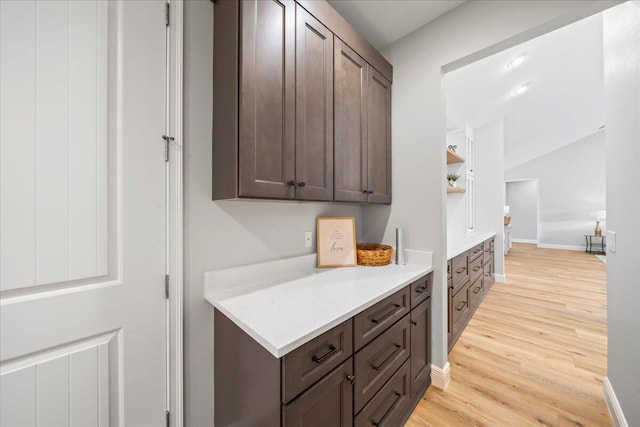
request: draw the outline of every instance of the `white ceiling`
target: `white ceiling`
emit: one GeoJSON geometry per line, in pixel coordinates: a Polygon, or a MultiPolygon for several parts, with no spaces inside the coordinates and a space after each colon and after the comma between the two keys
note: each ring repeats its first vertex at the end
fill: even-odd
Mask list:
{"type": "Polygon", "coordinates": [[[598,14],[452,72],[445,76],[448,127],[464,128],[464,122],[476,128],[496,118],[503,117],[505,126],[505,171],[594,133],[604,124],[604,94],[602,28],[602,16],[598,14]],[[526,93],[513,97],[510,91],[524,83],[530,83],[530,88],[526,93]],[[525,60],[521,65],[508,69],[505,64],[521,54],[525,54],[525,60]]]}
{"type": "Polygon", "coordinates": [[[327,0],[330,4],[352,24],[375,48],[381,49],[392,43],[461,4],[466,0],[377,0],[373,1],[355,0],[327,0]]]}

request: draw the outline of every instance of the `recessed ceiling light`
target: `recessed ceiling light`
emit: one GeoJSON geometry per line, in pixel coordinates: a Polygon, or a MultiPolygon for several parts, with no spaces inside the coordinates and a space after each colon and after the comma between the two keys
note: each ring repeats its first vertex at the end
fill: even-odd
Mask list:
{"type": "Polygon", "coordinates": [[[525,58],[525,55],[523,54],[511,59],[507,64],[506,67],[508,68],[512,68],[516,67],[524,62],[525,58]]]}
{"type": "Polygon", "coordinates": [[[512,90],[512,96],[516,96],[521,95],[525,93],[529,90],[530,86],[530,84],[529,83],[525,83],[512,90]]]}

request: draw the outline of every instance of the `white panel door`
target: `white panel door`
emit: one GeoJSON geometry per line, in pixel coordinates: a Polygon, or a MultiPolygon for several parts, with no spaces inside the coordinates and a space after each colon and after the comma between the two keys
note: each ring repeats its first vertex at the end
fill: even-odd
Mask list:
{"type": "Polygon", "coordinates": [[[166,406],[166,303],[164,286],[165,268],[165,168],[163,136],[166,119],[166,45],[165,2],[161,0],[17,0],[0,0],[0,282],[0,426],[164,426],[166,406]]]}

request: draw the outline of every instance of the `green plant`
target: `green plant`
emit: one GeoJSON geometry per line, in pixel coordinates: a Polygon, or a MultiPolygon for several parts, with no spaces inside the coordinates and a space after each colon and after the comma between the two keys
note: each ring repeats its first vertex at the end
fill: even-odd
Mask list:
{"type": "Polygon", "coordinates": [[[447,177],[447,181],[451,181],[453,182],[457,181],[460,177],[460,175],[454,174],[448,174],[447,177]]]}

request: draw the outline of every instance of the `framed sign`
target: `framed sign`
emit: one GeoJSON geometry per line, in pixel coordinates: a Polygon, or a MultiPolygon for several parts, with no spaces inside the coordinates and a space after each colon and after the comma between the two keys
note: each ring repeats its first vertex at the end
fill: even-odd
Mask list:
{"type": "Polygon", "coordinates": [[[357,265],[356,252],[355,217],[317,217],[317,249],[318,267],[334,267],[353,266],[357,265]]]}

